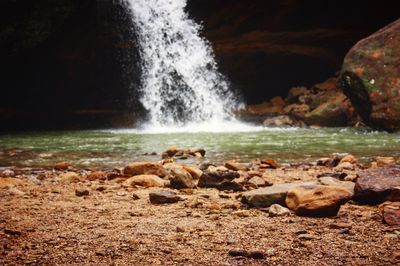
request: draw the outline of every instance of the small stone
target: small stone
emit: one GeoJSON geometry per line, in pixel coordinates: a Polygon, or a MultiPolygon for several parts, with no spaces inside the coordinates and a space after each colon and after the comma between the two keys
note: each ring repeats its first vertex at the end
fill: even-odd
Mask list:
{"type": "Polygon", "coordinates": [[[235,179],[240,177],[239,173],[235,171],[227,170],[226,171],[222,170],[218,170],[211,169],[213,170],[205,170],[200,178],[198,185],[199,187],[208,188],[216,188],[220,190],[228,190],[239,191],[243,190],[243,186],[233,181],[235,179]]]}
{"type": "Polygon", "coordinates": [[[196,185],[193,179],[191,174],[182,168],[183,169],[176,168],[172,168],[169,175],[170,182],[170,186],[173,188],[177,189],[192,188],[196,187],[196,185]]]}
{"type": "Polygon", "coordinates": [[[240,210],[232,212],[233,215],[244,218],[246,217],[250,217],[251,215],[250,211],[246,210],[240,210]]]}
{"type": "Polygon", "coordinates": [[[265,256],[263,252],[262,251],[252,250],[254,251],[249,251],[242,249],[233,249],[229,251],[228,254],[233,257],[245,257],[255,259],[263,259],[265,256]]]}
{"type": "Polygon", "coordinates": [[[179,201],[184,200],[182,198],[175,194],[177,193],[170,191],[159,191],[157,192],[153,192],[149,194],[149,198],[151,203],[154,204],[166,204],[175,203],[179,201]]]}
{"type": "Polygon", "coordinates": [[[335,229],[351,229],[352,227],[352,225],[348,223],[332,223],[334,224],[330,224],[330,228],[335,229]]]}
{"type": "Polygon", "coordinates": [[[106,180],[107,178],[107,174],[105,172],[99,171],[95,171],[97,172],[93,172],[87,175],[86,179],[90,181],[101,180],[106,180]]]}
{"type": "Polygon", "coordinates": [[[350,170],[354,170],[355,169],[354,164],[353,164],[349,162],[341,162],[333,169],[336,171],[350,170]]]}
{"type": "Polygon", "coordinates": [[[166,186],[167,182],[166,180],[160,178],[159,176],[155,175],[138,175],[130,178],[126,180],[123,184],[124,187],[129,187],[142,186],[147,188],[152,187],[162,187],[166,186]]]}
{"type": "Polygon", "coordinates": [[[183,168],[185,170],[191,174],[192,178],[197,180],[200,179],[201,176],[203,172],[198,168],[193,166],[188,166],[184,165],[183,168]]]}
{"type": "Polygon", "coordinates": [[[60,174],[58,177],[58,178],[61,182],[74,183],[79,182],[81,181],[81,177],[75,172],[65,172],[67,173],[60,174]]]}
{"type": "Polygon", "coordinates": [[[235,257],[242,256],[240,257],[245,257],[249,254],[248,253],[246,250],[242,249],[231,249],[233,250],[229,250],[228,254],[231,256],[235,257]]]}
{"type": "Polygon", "coordinates": [[[250,179],[247,183],[255,187],[256,188],[263,187],[271,185],[272,184],[270,184],[263,179],[264,178],[257,176],[255,176],[251,178],[250,179]]]}
{"type": "Polygon", "coordinates": [[[165,177],[167,174],[162,164],[155,162],[136,162],[134,163],[129,164],[123,169],[123,173],[126,175],[134,176],[143,175],[155,175],[161,177],[165,177]]]}
{"type": "Polygon", "coordinates": [[[268,212],[270,217],[285,216],[290,215],[290,211],[289,209],[282,206],[278,204],[272,204],[269,208],[268,212]]]}
{"type": "Polygon", "coordinates": [[[311,234],[299,234],[298,237],[298,239],[303,240],[314,240],[318,238],[311,234]]]}
{"type": "Polygon", "coordinates": [[[79,197],[88,196],[90,194],[89,190],[83,188],[79,188],[75,190],[75,195],[79,197]]]}
{"type": "Polygon", "coordinates": [[[182,227],[178,226],[176,229],[177,232],[181,233],[185,232],[185,229],[182,227]]]}
{"type": "Polygon", "coordinates": [[[123,197],[127,195],[127,192],[125,191],[117,191],[116,194],[118,196],[123,197]]]}
{"type": "Polygon", "coordinates": [[[5,169],[7,170],[2,171],[0,175],[0,176],[5,177],[15,177],[15,173],[14,171],[10,169],[5,169]]]}
{"type": "Polygon", "coordinates": [[[400,202],[385,202],[379,206],[379,210],[380,209],[382,213],[383,221],[387,224],[392,226],[396,225],[400,225],[400,202]]]}
{"type": "Polygon", "coordinates": [[[139,200],[140,198],[136,193],[132,193],[132,199],[135,200],[139,200]]]}
{"type": "Polygon", "coordinates": [[[68,170],[71,166],[68,162],[59,162],[55,164],[54,169],[57,170],[62,171],[64,170],[68,170]]]}
{"type": "Polygon", "coordinates": [[[236,162],[235,160],[230,160],[232,161],[228,161],[225,163],[225,167],[230,170],[237,171],[247,171],[248,169],[248,168],[247,164],[241,163],[236,162]]]}

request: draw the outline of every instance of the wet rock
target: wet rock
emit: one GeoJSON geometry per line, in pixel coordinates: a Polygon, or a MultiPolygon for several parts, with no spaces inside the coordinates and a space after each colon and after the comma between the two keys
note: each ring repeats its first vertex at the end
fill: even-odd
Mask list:
{"type": "Polygon", "coordinates": [[[327,102],[322,104],[315,109],[305,115],[304,120],[308,125],[318,126],[333,127],[346,126],[348,121],[347,116],[346,109],[341,105],[337,103],[333,102],[327,102]]]}
{"type": "Polygon", "coordinates": [[[179,189],[188,188],[192,188],[196,187],[196,184],[193,179],[191,174],[182,168],[183,169],[175,168],[170,170],[172,171],[169,173],[170,185],[172,188],[179,189]]]}
{"type": "Polygon", "coordinates": [[[278,204],[273,204],[269,207],[268,212],[268,213],[270,217],[285,216],[290,215],[290,211],[289,209],[282,206],[278,204]]]}
{"type": "Polygon", "coordinates": [[[232,161],[228,161],[225,163],[225,167],[230,170],[237,171],[247,171],[248,169],[248,168],[247,164],[237,162],[234,160],[230,160],[232,161]]]}
{"type": "Polygon", "coordinates": [[[389,130],[395,130],[400,128],[400,84],[399,80],[400,74],[400,20],[397,20],[384,28],[357,43],[349,52],[345,57],[340,78],[344,92],[350,99],[365,123],[372,127],[389,130]]]}
{"type": "Polygon", "coordinates": [[[318,178],[318,180],[322,185],[339,187],[342,188],[346,189],[353,195],[354,195],[354,191],[355,183],[350,181],[341,181],[335,178],[327,176],[323,177],[318,178]]]}
{"type": "Polygon", "coordinates": [[[295,119],[302,120],[304,119],[307,113],[309,113],[310,109],[310,106],[306,104],[293,104],[286,106],[283,111],[285,114],[291,116],[295,118],[295,119]]]}
{"type": "Polygon", "coordinates": [[[386,166],[375,169],[364,170],[359,172],[355,187],[355,199],[363,203],[369,203],[374,204],[383,202],[387,200],[400,200],[400,167],[396,166],[386,166]]]}
{"type": "Polygon", "coordinates": [[[136,176],[139,175],[156,175],[160,177],[165,177],[167,174],[162,164],[155,162],[136,162],[134,163],[129,164],[123,169],[123,173],[126,175],[136,176]]]}
{"type": "Polygon", "coordinates": [[[263,208],[271,206],[272,204],[276,204],[285,205],[285,199],[287,194],[289,190],[297,186],[303,185],[301,183],[290,183],[286,184],[275,184],[269,187],[256,189],[251,191],[248,191],[244,193],[241,200],[243,204],[247,204],[253,207],[263,208]]]}
{"type": "Polygon", "coordinates": [[[197,167],[192,166],[188,166],[184,165],[183,168],[185,170],[191,174],[192,178],[196,179],[196,180],[200,179],[201,176],[203,172],[197,167]]]}
{"type": "Polygon", "coordinates": [[[383,220],[386,224],[393,226],[394,225],[400,225],[400,202],[385,202],[379,206],[379,210],[380,209],[382,214],[383,220]]]}
{"type": "Polygon", "coordinates": [[[124,187],[133,187],[137,186],[150,187],[162,187],[166,186],[168,182],[167,181],[160,178],[159,176],[155,175],[136,175],[126,180],[123,184],[124,187]]]}
{"type": "Polygon", "coordinates": [[[235,179],[240,177],[240,174],[238,172],[229,170],[207,170],[205,171],[204,171],[198,183],[199,188],[200,187],[207,188],[215,188],[221,190],[228,190],[239,191],[243,190],[243,186],[233,181],[235,179]]]}
{"type": "Polygon", "coordinates": [[[67,162],[59,162],[55,164],[54,167],[55,170],[59,170],[62,171],[67,170],[72,166],[67,162]]]}
{"type": "Polygon", "coordinates": [[[162,157],[163,159],[172,158],[180,158],[182,159],[190,157],[195,157],[202,158],[205,156],[206,152],[204,149],[200,148],[193,148],[185,150],[186,149],[179,149],[175,146],[172,146],[162,153],[162,157]]]}
{"type": "Polygon", "coordinates": [[[170,204],[175,203],[179,201],[184,200],[174,192],[172,191],[159,191],[157,192],[153,192],[149,193],[149,198],[151,203],[154,204],[170,204]]]}
{"type": "Polygon", "coordinates": [[[288,93],[287,100],[290,103],[294,103],[299,102],[299,97],[300,97],[306,94],[309,94],[309,90],[305,87],[294,87],[290,89],[288,93]]]}
{"type": "Polygon", "coordinates": [[[343,189],[338,187],[331,186],[311,185],[302,185],[289,190],[287,194],[286,201],[286,205],[298,215],[302,216],[306,216],[323,217],[335,216],[339,210],[341,205],[345,203],[351,199],[352,195],[347,189],[343,189]]]}
{"type": "Polygon", "coordinates": [[[279,116],[268,118],[265,120],[264,119],[263,125],[266,127],[303,127],[305,126],[303,123],[288,115],[281,115],[279,116]]]}
{"type": "Polygon", "coordinates": [[[79,174],[75,172],[67,172],[59,175],[58,178],[61,182],[72,183],[76,183],[81,181],[81,178],[79,174]]]}
{"type": "Polygon", "coordinates": [[[81,188],[77,188],[75,191],[75,195],[79,197],[88,196],[90,193],[88,189],[81,188]]]}

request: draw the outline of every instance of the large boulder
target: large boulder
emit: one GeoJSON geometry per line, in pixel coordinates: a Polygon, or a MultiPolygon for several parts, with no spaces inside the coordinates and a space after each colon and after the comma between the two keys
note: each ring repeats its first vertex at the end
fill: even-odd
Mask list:
{"type": "Polygon", "coordinates": [[[135,162],[129,164],[123,169],[123,173],[126,175],[130,175],[134,176],[139,175],[156,175],[160,177],[165,177],[167,173],[162,164],[155,162],[135,162]]]}
{"type": "Polygon", "coordinates": [[[327,102],[322,104],[312,111],[306,114],[304,120],[308,125],[325,126],[339,127],[340,126],[346,126],[348,122],[346,109],[340,104],[335,102],[327,102]]]}
{"type": "Polygon", "coordinates": [[[297,215],[304,216],[324,217],[336,215],[339,210],[341,205],[345,203],[352,198],[352,193],[345,189],[335,186],[308,185],[296,187],[288,191],[286,198],[286,204],[290,209],[294,210],[297,215]]]}
{"type": "Polygon", "coordinates": [[[341,81],[344,92],[350,99],[364,121],[364,122],[373,127],[389,130],[395,130],[400,129],[400,19],[362,40],[351,49],[345,58],[341,74],[341,81]]]}
{"type": "Polygon", "coordinates": [[[376,169],[372,169],[366,170],[359,172],[355,187],[355,199],[361,202],[366,203],[379,203],[388,200],[393,200],[400,201],[400,167],[392,165],[393,166],[387,165],[389,166],[381,167],[376,169]]]}

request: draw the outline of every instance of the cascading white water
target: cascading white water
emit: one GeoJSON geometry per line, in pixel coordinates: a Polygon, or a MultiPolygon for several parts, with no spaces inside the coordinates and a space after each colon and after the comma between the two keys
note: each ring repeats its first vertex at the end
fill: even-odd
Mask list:
{"type": "Polygon", "coordinates": [[[207,42],[199,36],[200,27],[185,14],[186,0],[126,0],[130,6],[136,33],[138,37],[142,62],[142,93],[141,102],[148,111],[150,116],[150,124],[154,127],[178,127],[191,123],[199,124],[204,122],[216,124],[223,121],[234,120],[231,111],[239,107],[239,103],[229,88],[227,81],[219,72],[211,49],[207,42]]]}

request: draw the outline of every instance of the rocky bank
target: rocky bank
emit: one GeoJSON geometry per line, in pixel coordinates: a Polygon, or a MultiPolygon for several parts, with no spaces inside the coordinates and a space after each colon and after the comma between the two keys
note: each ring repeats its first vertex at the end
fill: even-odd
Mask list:
{"type": "MultiPolygon", "coordinates": [[[[400,262],[400,171],[399,158],[378,157],[371,164],[363,165],[352,155],[336,154],[311,163],[280,164],[274,160],[263,159],[247,162],[228,161],[223,166],[204,163],[196,165],[185,165],[175,162],[172,156],[157,162],[134,162],[122,168],[110,169],[78,169],[65,162],[57,163],[53,169],[5,167],[0,171],[0,240],[0,261],[3,265],[30,264],[162,265],[188,264],[193,265],[344,265],[392,265],[400,262]]],[[[174,147],[163,153],[173,155],[188,152],[174,147]]]]}

